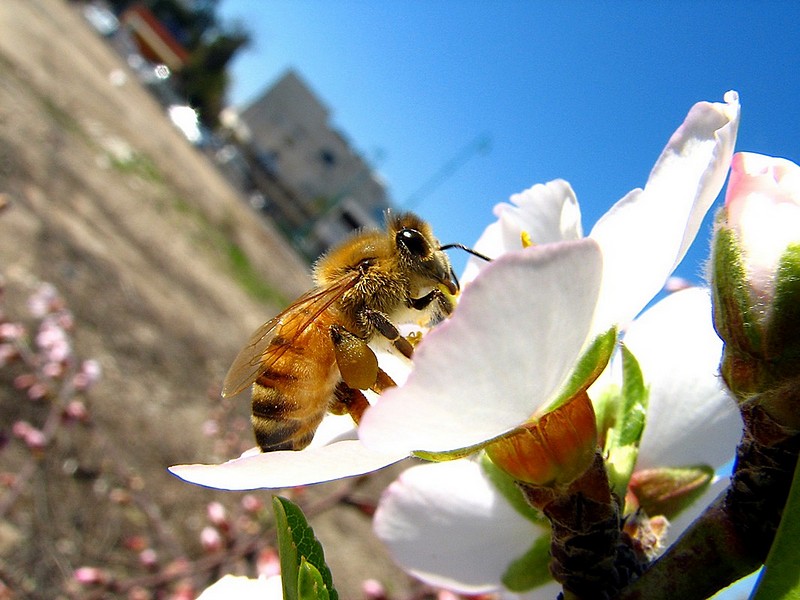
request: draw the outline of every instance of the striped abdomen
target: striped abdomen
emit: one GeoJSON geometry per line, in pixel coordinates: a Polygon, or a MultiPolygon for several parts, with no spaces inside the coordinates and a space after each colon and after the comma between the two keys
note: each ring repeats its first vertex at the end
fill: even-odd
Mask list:
{"type": "Polygon", "coordinates": [[[281,330],[273,339],[267,353],[279,351],[283,354],[263,373],[254,381],[252,396],[252,423],[257,443],[263,451],[290,450],[300,450],[310,443],[317,428],[327,412],[339,376],[326,319],[319,319],[293,340],[281,330]]]}

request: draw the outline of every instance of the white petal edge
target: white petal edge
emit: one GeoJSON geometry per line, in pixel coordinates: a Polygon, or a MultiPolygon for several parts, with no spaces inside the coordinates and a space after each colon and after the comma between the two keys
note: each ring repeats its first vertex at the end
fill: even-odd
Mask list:
{"type": "Polygon", "coordinates": [[[370,450],[357,440],[344,440],[325,446],[297,451],[280,451],[265,453],[246,453],[236,459],[220,464],[197,464],[172,466],[168,470],[178,477],[188,482],[212,488],[230,490],[275,489],[307,485],[364,474],[383,468],[406,458],[407,453],[383,453],[370,450]]]}
{"type": "Polygon", "coordinates": [[[725,94],[725,103],[700,102],[693,106],[682,125],[675,131],[651,172],[644,190],[635,189],[614,205],[597,223],[589,235],[602,246],[605,269],[595,331],[605,331],[612,323],[627,324],[662,287],[693,241],[705,215],[720,192],[729,168],[737,135],[740,111],[738,94],[732,91],[725,94]]]}
{"type": "Polygon", "coordinates": [[[638,360],[646,383],[651,389],[646,423],[641,442],[637,469],[705,464],[717,469],[732,459],[741,436],[743,424],[735,401],[729,396],[718,374],[722,344],[712,325],[711,300],[706,288],[690,288],[669,295],[642,314],[625,333],[624,342],[638,360]]]}
{"type": "Polygon", "coordinates": [[[519,514],[497,491],[484,475],[480,465],[470,459],[445,463],[425,464],[407,469],[383,492],[373,523],[374,532],[383,541],[398,564],[423,582],[464,594],[478,594],[502,590],[501,578],[512,561],[522,556],[545,531],[519,514]]]}
{"type": "MultiPolygon", "coordinates": [[[[475,244],[474,249],[483,254],[495,259],[505,253],[522,249],[521,232],[527,233],[534,244],[540,244],[579,239],[583,238],[580,209],[576,197],[569,183],[558,178],[545,184],[537,184],[522,192],[511,196],[510,203],[500,203],[494,207],[494,213],[498,220],[488,226],[475,244]]],[[[469,260],[460,281],[465,285],[473,280],[479,271],[488,265],[485,261],[473,257],[469,260]]]]}
{"type": "Polygon", "coordinates": [[[413,368],[405,385],[385,391],[376,404],[366,411],[359,428],[359,437],[369,447],[381,452],[446,451],[470,446],[501,435],[530,418],[547,403],[574,365],[587,338],[598,292],[602,258],[595,242],[586,239],[536,247],[505,255],[493,263],[465,290],[454,315],[427,334],[415,353],[413,368]]]}

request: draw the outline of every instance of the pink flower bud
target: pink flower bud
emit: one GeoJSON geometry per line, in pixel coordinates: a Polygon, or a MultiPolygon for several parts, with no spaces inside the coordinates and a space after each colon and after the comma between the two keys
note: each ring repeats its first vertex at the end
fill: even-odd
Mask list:
{"type": "Polygon", "coordinates": [[[216,528],[209,526],[205,526],[201,532],[200,537],[200,541],[203,548],[208,552],[215,552],[221,550],[223,546],[222,538],[219,532],[216,528]]]}
{"type": "Polygon", "coordinates": [[[73,576],[76,581],[84,585],[96,585],[104,583],[108,580],[106,573],[101,569],[94,567],[85,567],[87,566],[78,568],[74,571],[73,576]]]}
{"type": "Polygon", "coordinates": [[[89,413],[84,403],[78,400],[71,400],[64,409],[64,418],[70,421],[84,422],[84,423],[89,421],[89,413]]]}
{"type": "Polygon", "coordinates": [[[56,289],[52,284],[46,283],[42,283],[39,287],[30,297],[28,301],[29,310],[33,316],[39,318],[43,317],[54,310],[59,303],[59,297],[56,289]]]}
{"type": "Polygon", "coordinates": [[[246,494],[242,497],[241,504],[243,509],[247,512],[252,514],[260,511],[264,508],[264,504],[262,500],[256,496],[252,494],[246,494]]]}
{"type": "Polygon", "coordinates": [[[800,243],[800,167],[788,160],[749,153],[738,153],[733,157],[725,202],[727,225],[735,230],[741,245],[750,286],[756,297],[763,301],[769,301],[774,293],[775,277],[779,261],[789,245],[800,243]]]}
{"type": "Polygon", "coordinates": [[[0,324],[0,339],[11,341],[19,339],[24,336],[25,330],[23,326],[17,323],[6,322],[0,324]]]}
{"type": "Polygon", "coordinates": [[[47,445],[47,441],[45,435],[40,429],[32,428],[23,438],[27,446],[32,450],[42,450],[47,445]]]}
{"type": "Polygon", "coordinates": [[[208,504],[207,509],[207,515],[210,521],[214,526],[222,528],[227,528],[229,525],[227,517],[227,512],[225,508],[221,503],[215,501],[208,504]]]}
{"type": "Polygon", "coordinates": [[[363,581],[361,586],[362,590],[362,594],[365,600],[387,600],[388,596],[384,587],[380,582],[374,579],[368,579],[363,581]]]}
{"type": "Polygon", "coordinates": [[[46,396],[48,392],[48,388],[44,383],[40,382],[36,382],[28,388],[27,396],[32,400],[41,400],[46,396]]]}
{"type": "Polygon", "coordinates": [[[142,565],[146,568],[152,570],[158,567],[158,556],[154,549],[150,548],[146,548],[139,553],[139,559],[142,565]]]}
{"type": "Polygon", "coordinates": [[[24,439],[28,432],[34,429],[32,425],[26,421],[18,421],[13,424],[12,428],[12,432],[14,436],[20,439],[24,439]]]}
{"type": "Polygon", "coordinates": [[[59,362],[48,362],[43,365],[42,370],[42,374],[51,379],[59,377],[63,374],[64,370],[63,364],[59,362]]]}
{"type": "Polygon", "coordinates": [[[271,547],[267,547],[260,552],[257,558],[256,565],[256,569],[259,576],[268,577],[279,575],[281,571],[280,566],[280,559],[276,550],[271,547]]]}
{"type": "Polygon", "coordinates": [[[99,362],[93,359],[83,361],[81,365],[79,372],[74,375],[73,384],[76,389],[80,391],[86,390],[94,384],[101,378],[102,370],[99,362]]]}
{"type": "Polygon", "coordinates": [[[33,385],[37,381],[36,376],[30,373],[25,373],[14,378],[14,387],[18,389],[26,389],[33,385]]]}

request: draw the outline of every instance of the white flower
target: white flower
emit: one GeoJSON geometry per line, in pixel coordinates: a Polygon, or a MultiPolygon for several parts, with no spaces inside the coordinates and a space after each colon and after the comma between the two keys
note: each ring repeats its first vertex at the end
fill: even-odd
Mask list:
{"type": "MultiPolygon", "coordinates": [[[[523,517],[498,492],[489,481],[477,461],[460,460],[451,462],[420,465],[406,470],[384,492],[374,519],[374,531],[385,542],[397,563],[414,576],[431,585],[466,594],[490,593],[502,590],[500,579],[512,560],[521,556],[529,549],[535,539],[547,535],[546,527],[523,517]]],[[[560,589],[553,582],[545,588],[545,598],[554,598],[560,589]]]]}
{"type": "Polygon", "coordinates": [[[281,600],[283,596],[280,576],[265,578],[252,579],[242,576],[226,575],[212,585],[207,588],[198,596],[197,600],[229,600],[234,598],[238,600],[281,600]]]}
{"type": "Polygon", "coordinates": [[[487,265],[465,290],[454,316],[427,335],[417,351],[413,369],[405,385],[387,391],[365,415],[358,432],[365,445],[380,452],[446,452],[479,444],[504,434],[537,415],[553,400],[582,350],[597,334],[629,322],[662,287],[693,241],[703,217],[721,189],[733,152],[739,117],[738,95],[728,92],[725,103],[699,103],[693,107],[658,159],[644,189],[635,189],[618,202],[598,221],[587,239],[582,240],[579,210],[570,186],[562,181],[534,187],[495,209],[499,220],[488,228],[476,249],[499,258],[487,265]],[[540,239],[548,242],[521,250],[520,232],[529,232],[535,245],[540,239]]]}
{"type": "MultiPolygon", "coordinates": [[[[720,190],[729,163],[738,124],[739,108],[736,93],[728,92],[725,104],[702,103],[695,105],[658,160],[644,190],[634,190],[614,206],[596,225],[589,239],[582,240],[579,210],[569,185],[562,181],[535,187],[518,198],[518,206],[498,208],[499,225],[490,226],[485,235],[498,238],[491,256],[498,256],[521,230],[530,232],[534,242],[550,242],[522,252],[511,252],[492,263],[465,291],[455,315],[426,336],[415,357],[415,370],[408,384],[387,392],[364,416],[357,439],[326,439],[319,430],[312,445],[299,452],[248,453],[220,465],[178,465],[169,469],[179,477],[199,485],[236,490],[298,486],[363,474],[402,460],[415,450],[450,450],[481,442],[506,432],[532,416],[552,398],[593,334],[631,319],[658,290],[688,248],[707,209],[720,190]],[[521,224],[516,234],[507,232],[508,221],[521,224]]],[[[405,379],[390,372],[398,383],[405,379]]],[[[337,422],[330,416],[322,424],[337,422]]],[[[348,420],[351,438],[356,434],[348,420]]]]}
{"type": "Polygon", "coordinates": [[[407,457],[405,452],[386,453],[373,451],[365,447],[355,436],[352,420],[349,416],[331,416],[327,417],[320,426],[311,445],[302,451],[279,451],[264,453],[255,448],[246,452],[240,457],[221,464],[200,464],[178,465],[168,468],[173,474],[189,482],[213,488],[231,490],[248,490],[262,488],[277,489],[317,483],[369,473],[399,461],[407,457]]]}
{"type": "MultiPolygon", "coordinates": [[[[465,593],[500,591],[503,586],[502,577],[512,562],[522,556],[547,530],[521,515],[491,483],[477,462],[462,460],[424,465],[405,471],[384,493],[375,516],[374,529],[400,565],[425,582],[465,593]]],[[[631,325],[624,340],[638,360],[650,392],[650,404],[636,469],[647,469],[705,464],[717,469],[731,459],[743,425],[734,401],[726,394],[716,373],[722,346],[711,325],[710,301],[707,290],[694,288],[672,294],[651,308],[631,325]]],[[[670,539],[675,539],[727,482],[722,478],[670,525],[670,539]]],[[[553,584],[532,589],[527,598],[554,598],[553,584]]]]}

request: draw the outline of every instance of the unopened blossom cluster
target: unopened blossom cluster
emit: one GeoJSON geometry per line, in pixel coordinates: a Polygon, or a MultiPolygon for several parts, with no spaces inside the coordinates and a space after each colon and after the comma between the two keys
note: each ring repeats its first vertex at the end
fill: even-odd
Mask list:
{"type": "MultiPolygon", "coordinates": [[[[723,350],[712,316],[711,292],[703,287],[670,286],[680,291],[657,298],[694,241],[703,220],[721,191],[733,162],[734,170],[727,208],[751,283],[749,299],[763,303],[753,322],[768,323],[776,288],[784,291],[797,274],[779,276],[799,255],[798,167],[756,155],[734,155],[740,112],[738,94],[729,91],[721,103],[701,102],[692,107],[659,156],[646,183],[615,202],[584,237],[579,204],[571,186],[563,179],[535,185],[495,208],[495,219],[473,247],[493,262],[471,260],[462,278],[465,287],[453,316],[423,337],[408,371],[367,410],[356,432],[339,417],[327,418],[312,446],[300,452],[249,453],[221,465],[181,465],[171,471],[187,481],[225,489],[280,488],[362,474],[415,455],[434,462],[410,467],[385,491],[375,515],[374,528],[402,568],[425,582],[464,594],[514,594],[521,598],[551,597],[559,591],[546,569],[548,526],[516,493],[498,483],[497,470],[484,452],[532,427],[564,403],[566,393],[588,393],[599,415],[604,401],[624,385],[622,347],[585,372],[576,371],[605,335],[635,356],[647,392],[646,417],[640,438],[631,450],[623,494],[629,509],[644,505],[664,508],[666,532],[657,532],[654,553],[664,550],[728,482],[722,467],[731,460],[742,433],[742,417],[718,373],[723,350]],[[678,501],[655,497],[663,485],[672,485],[678,501]],[[520,570],[543,575],[522,581],[514,575],[520,570]],[[768,239],[776,221],[784,220],[775,239],[768,239]],[[754,237],[767,244],[751,246],[754,237]],[[747,203],[730,200],[746,195],[747,203]]],[[[518,482],[529,475],[502,464],[518,482]]],[[[558,479],[562,466],[556,465],[545,474],[558,479]]]]}
{"type": "MultiPolygon", "coordinates": [[[[28,299],[27,304],[30,315],[34,320],[33,333],[29,335],[28,328],[20,321],[14,320],[0,311],[0,368],[14,368],[21,372],[14,377],[13,384],[31,402],[40,403],[60,397],[51,409],[60,411],[61,422],[88,422],[90,418],[89,410],[80,396],[100,379],[101,369],[98,361],[91,359],[81,361],[75,356],[71,339],[74,319],[66,304],[54,286],[48,283],[40,283],[28,299]]],[[[45,447],[53,433],[42,431],[43,424],[20,420],[11,426],[12,435],[23,442],[29,449],[40,451],[45,447]]]]}

